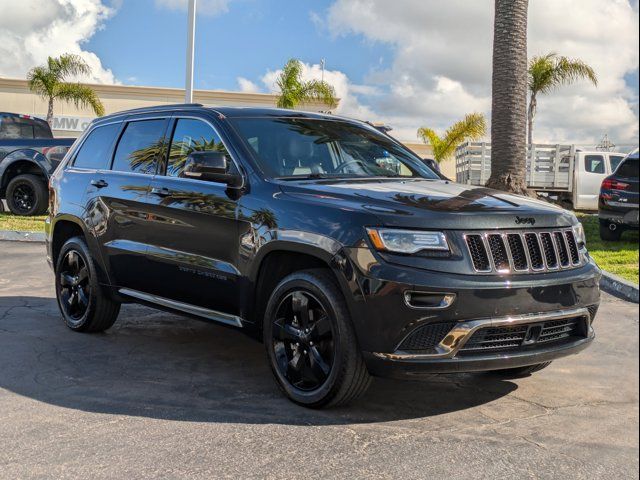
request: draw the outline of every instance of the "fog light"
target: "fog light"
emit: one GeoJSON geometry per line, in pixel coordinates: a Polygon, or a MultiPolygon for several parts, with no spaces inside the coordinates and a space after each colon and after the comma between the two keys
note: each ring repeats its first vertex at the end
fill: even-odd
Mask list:
{"type": "Polygon", "coordinates": [[[451,306],[455,302],[456,294],[450,293],[437,293],[427,292],[408,291],[404,292],[404,301],[409,307],[417,309],[445,309],[451,306]]]}

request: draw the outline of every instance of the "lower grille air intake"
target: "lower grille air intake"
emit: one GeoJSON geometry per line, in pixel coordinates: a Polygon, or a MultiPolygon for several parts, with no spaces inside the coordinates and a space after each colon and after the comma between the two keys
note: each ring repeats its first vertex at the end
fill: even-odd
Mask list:
{"type": "Polygon", "coordinates": [[[456,322],[446,322],[444,323],[428,324],[417,328],[403,340],[398,349],[410,353],[416,352],[425,353],[433,353],[437,347],[451,330],[456,326],[456,322]]]}

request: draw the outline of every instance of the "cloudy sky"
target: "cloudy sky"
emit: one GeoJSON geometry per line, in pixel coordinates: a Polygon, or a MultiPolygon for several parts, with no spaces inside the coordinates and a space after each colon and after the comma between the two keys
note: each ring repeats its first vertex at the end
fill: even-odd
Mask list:
{"type": "MultiPolygon", "coordinates": [[[[320,60],[326,58],[325,79],[333,84],[342,99],[339,113],[389,123],[403,140],[415,140],[418,126],[432,126],[440,130],[471,111],[490,113],[491,52],[493,4],[492,0],[199,0],[196,63],[196,88],[269,92],[279,68],[291,57],[300,58],[306,65],[306,77],[321,77],[320,60]]],[[[81,54],[93,68],[94,82],[177,87],[183,86],[186,19],[185,0],[0,0],[0,76],[23,77],[30,67],[43,62],[47,56],[69,52],[81,54]]],[[[638,144],[638,0],[530,0],[529,55],[554,52],[588,61],[597,71],[600,81],[598,89],[583,82],[540,99],[536,135],[537,142],[596,144],[606,131],[617,144],[638,144]]]]}

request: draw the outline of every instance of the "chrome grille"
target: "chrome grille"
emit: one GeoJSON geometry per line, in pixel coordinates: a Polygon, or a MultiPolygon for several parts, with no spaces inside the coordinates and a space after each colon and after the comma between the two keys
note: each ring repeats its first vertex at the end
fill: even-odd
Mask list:
{"type": "Polygon", "coordinates": [[[548,231],[517,231],[502,233],[466,233],[464,237],[472,262],[475,271],[481,273],[517,273],[540,272],[574,268],[582,265],[581,254],[572,229],[563,229],[548,231]]]}

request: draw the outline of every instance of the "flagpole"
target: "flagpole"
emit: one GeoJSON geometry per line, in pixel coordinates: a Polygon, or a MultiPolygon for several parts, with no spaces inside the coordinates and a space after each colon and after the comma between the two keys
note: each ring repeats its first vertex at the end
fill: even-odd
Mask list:
{"type": "Polygon", "coordinates": [[[187,45],[186,60],[186,74],[185,97],[185,103],[193,103],[194,69],[195,30],[196,26],[196,0],[189,0],[188,11],[187,45]]]}

